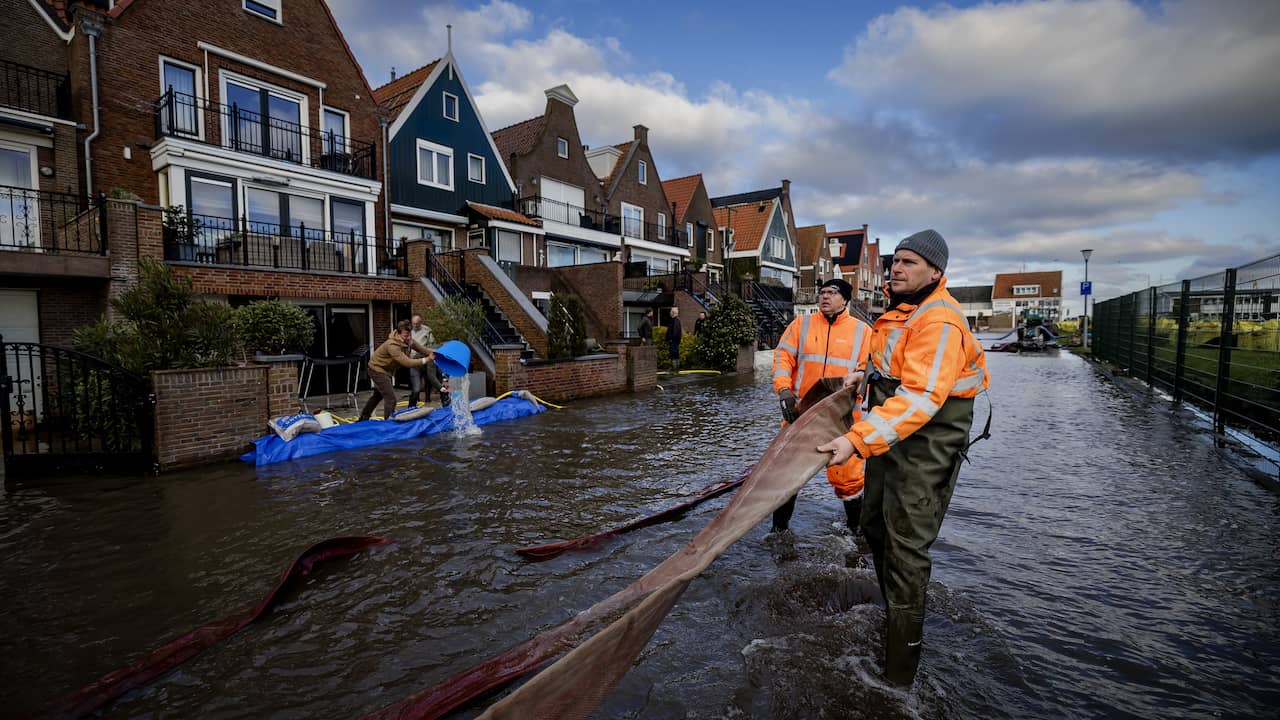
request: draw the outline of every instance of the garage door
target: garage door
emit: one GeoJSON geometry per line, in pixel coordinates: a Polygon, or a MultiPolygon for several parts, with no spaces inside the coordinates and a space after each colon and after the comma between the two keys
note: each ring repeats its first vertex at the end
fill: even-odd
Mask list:
{"type": "Polygon", "coordinates": [[[39,329],[37,292],[30,290],[8,290],[0,289],[0,334],[6,342],[39,342],[39,329]]]}

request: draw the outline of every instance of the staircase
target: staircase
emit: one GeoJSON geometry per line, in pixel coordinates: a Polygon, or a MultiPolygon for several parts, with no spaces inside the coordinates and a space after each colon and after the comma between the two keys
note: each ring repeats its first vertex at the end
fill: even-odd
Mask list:
{"type": "Polygon", "coordinates": [[[478,284],[469,283],[462,286],[462,296],[481,305],[484,312],[486,322],[485,329],[485,342],[491,349],[493,345],[506,344],[515,344],[524,346],[523,354],[527,353],[526,357],[531,357],[533,353],[528,343],[500,309],[495,305],[478,284]]]}
{"type": "Polygon", "coordinates": [[[757,329],[757,342],[771,349],[776,346],[782,334],[794,316],[789,296],[789,289],[765,286],[757,282],[752,282],[747,286],[746,301],[756,319],[757,329]]]}

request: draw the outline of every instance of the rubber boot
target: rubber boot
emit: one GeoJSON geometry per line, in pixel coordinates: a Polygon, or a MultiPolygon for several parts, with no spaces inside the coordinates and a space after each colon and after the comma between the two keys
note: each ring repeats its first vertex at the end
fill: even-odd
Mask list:
{"type": "Polygon", "coordinates": [[[911,688],[917,672],[922,648],[923,614],[906,608],[896,610],[891,608],[887,612],[885,679],[890,683],[901,688],[911,688]]]}
{"type": "Polygon", "coordinates": [[[789,522],[795,510],[797,495],[793,495],[773,513],[770,533],[785,532],[789,527],[789,522]]]}
{"type": "Polygon", "coordinates": [[[860,518],[862,510],[863,500],[861,494],[860,496],[851,499],[843,500],[843,504],[846,516],[846,524],[850,532],[854,537],[858,536],[860,529],[860,518]]]}

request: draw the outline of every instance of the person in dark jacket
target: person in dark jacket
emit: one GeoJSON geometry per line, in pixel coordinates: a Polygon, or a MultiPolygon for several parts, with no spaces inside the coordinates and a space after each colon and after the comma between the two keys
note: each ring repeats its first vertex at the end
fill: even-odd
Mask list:
{"type": "Polygon", "coordinates": [[[653,326],[652,322],[653,310],[650,308],[645,310],[645,315],[640,325],[638,332],[642,345],[653,345],[653,326]]]}
{"type": "Polygon", "coordinates": [[[695,324],[693,330],[693,334],[699,336],[701,335],[706,318],[706,312],[699,312],[699,317],[695,320],[695,324]]]}
{"type": "Polygon", "coordinates": [[[675,372],[679,370],[679,365],[680,345],[682,337],[682,329],[681,322],[678,316],[679,312],[678,307],[672,307],[670,311],[671,324],[668,330],[667,337],[669,349],[669,356],[672,366],[672,371],[675,372]]]}

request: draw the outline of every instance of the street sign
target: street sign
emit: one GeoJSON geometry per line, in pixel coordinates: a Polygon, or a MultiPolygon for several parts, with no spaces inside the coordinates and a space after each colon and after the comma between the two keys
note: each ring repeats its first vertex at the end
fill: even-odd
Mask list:
{"type": "Polygon", "coordinates": [[[1080,284],[1080,296],[1091,296],[1091,281],[1081,281],[1080,284]]]}

